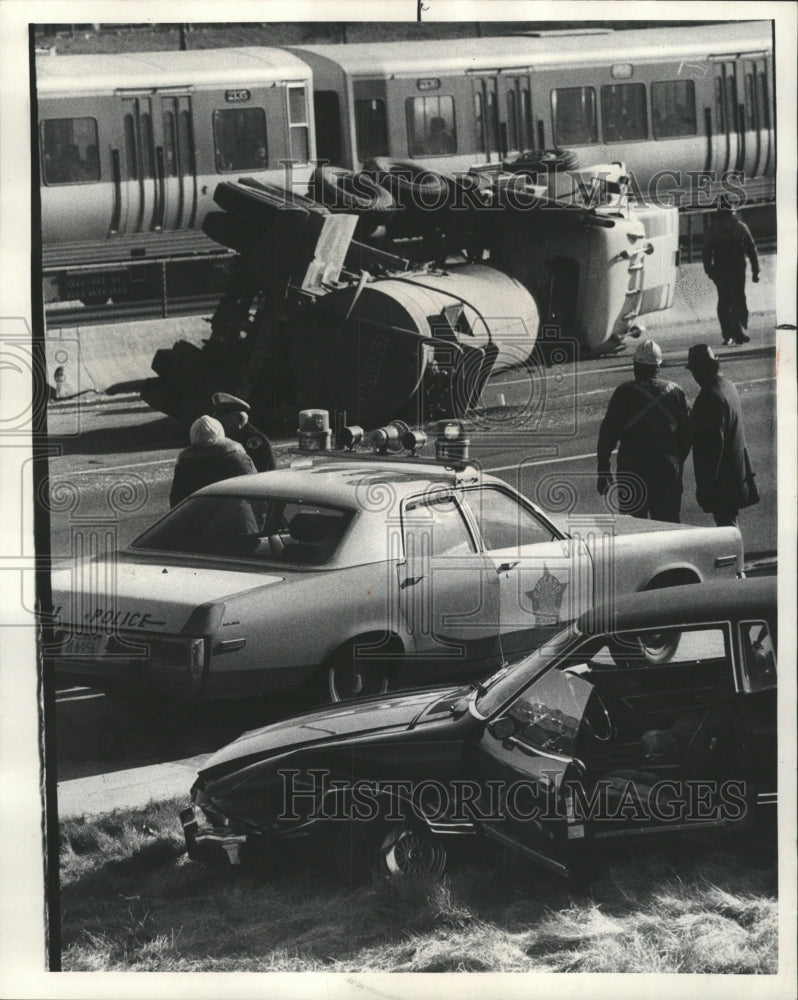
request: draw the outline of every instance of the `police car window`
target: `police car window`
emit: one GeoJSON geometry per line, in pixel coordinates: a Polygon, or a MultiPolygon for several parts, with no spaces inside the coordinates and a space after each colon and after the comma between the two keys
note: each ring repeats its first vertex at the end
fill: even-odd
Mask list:
{"type": "Polygon", "coordinates": [[[297,565],[320,565],[330,560],[335,553],[352,518],[352,512],[324,506],[280,499],[211,495],[192,497],[132,542],[131,548],[197,555],[222,556],[297,565]]]}
{"type": "Polygon", "coordinates": [[[45,183],[49,185],[70,184],[100,180],[100,168],[97,123],[94,118],[51,119],[42,122],[42,163],[45,183]]]}
{"type": "Polygon", "coordinates": [[[456,499],[449,493],[417,500],[406,504],[403,516],[403,529],[405,554],[409,556],[452,556],[468,554],[475,551],[473,542],[456,499]]]}
{"type": "Polygon", "coordinates": [[[603,86],[601,90],[601,96],[603,131],[605,141],[610,142],[641,140],[647,138],[648,132],[646,100],[646,89],[644,83],[603,86]]]}
{"type": "Polygon", "coordinates": [[[246,169],[266,169],[268,156],[265,114],[263,108],[239,108],[214,111],[213,116],[216,167],[219,172],[228,172],[246,169]]]}
{"type": "Polygon", "coordinates": [[[777,688],[777,664],[775,647],[767,623],[761,620],[740,623],[739,627],[742,655],[743,679],[745,690],[750,693],[777,688]]]}
{"type": "Polygon", "coordinates": [[[556,537],[550,526],[539,520],[530,510],[523,506],[511,495],[498,488],[484,487],[465,492],[465,498],[477,524],[486,552],[513,549],[517,550],[523,546],[551,541],[556,537]]]}
{"type": "Polygon", "coordinates": [[[692,135],[696,133],[696,120],[694,82],[690,80],[672,80],[653,83],[651,87],[652,117],[653,131],[655,139],[692,135]]]}
{"type": "Polygon", "coordinates": [[[411,156],[448,155],[456,153],[457,148],[454,113],[454,102],[452,96],[436,96],[408,98],[406,102],[406,109],[409,150],[411,156]]]}
{"type": "Polygon", "coordinates": [[[589,144],[596,143],[598,139],[595,91],[592,87],[557,88],[551,92],[552,115],[554,126],[555,140],[557,144],[589,144]]]}

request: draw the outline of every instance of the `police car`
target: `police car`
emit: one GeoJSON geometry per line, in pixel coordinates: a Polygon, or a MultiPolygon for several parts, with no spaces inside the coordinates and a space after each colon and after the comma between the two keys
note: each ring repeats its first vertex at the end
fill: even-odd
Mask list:
{"type": "MultiPolygon", "coordinates": [[[[87,684],[123,697],[191,700],[253,696],[309,688],[332,702],[377,693],[398,685],[482,676],[529,651],[587,609],[620,593],[734,577],[743,569],[742,540],[737,528],[699,528],[616,517],[609,526],[607,514],[574,530],[565,520],[549,515],[505,483],[467,462],[462,423],[444,420],[436,446],[437,462],[417,457],[420,434],[396,421],[366,437],[377,454],[358,453],[360,429],[344,429],[340,439],[349,447],[342,455],[313,449],[286,468],[215,483],[188,497],[122,550],[53,572],[49,652],[58,679],[87,684]]],[[[652,661],[668,659],[678,637],[663,631],[647,641],[644,654],[652,661]]],[[[299,434],[305,449],[327,448],[331,431],[323,429],[299,434]]]]}

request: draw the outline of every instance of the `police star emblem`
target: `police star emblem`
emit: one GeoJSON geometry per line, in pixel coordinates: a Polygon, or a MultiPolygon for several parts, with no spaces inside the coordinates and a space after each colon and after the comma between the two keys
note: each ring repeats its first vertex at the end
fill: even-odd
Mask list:
{"type": "Polygon", "coordinates": [[[557,624],[560,620],[560,611],[564,593],[569,584],[563,583],[549,571],[548,566],[544,563],[544,573],[527,596],[531,599],[532,607],[539,624],[557,624]]]}

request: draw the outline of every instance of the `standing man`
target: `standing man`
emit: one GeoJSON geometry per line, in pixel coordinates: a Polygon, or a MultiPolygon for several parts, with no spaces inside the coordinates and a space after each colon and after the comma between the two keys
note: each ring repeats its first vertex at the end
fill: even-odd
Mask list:
{"type": "Polygon", "coordinates": [[[252,425],[249,421],[250,406],[246,401],[224,392],[219,392],[212,395],[213,417],[220,421],[227,437],[242,444],[258,472],[272,471],[275,467],[272,446],[266,435],[252,425]]]}
{"type": "Polygon", "coordinates": [[[634,379],[621,384],[614,392],[600,429],[597,450],[598,468],[597,491],[604,496],[613,482],[609,458],[618,444],[617,467],[619,478],[618,500],[620,512],[634,516],[678,523],[680,519],[683,465],[690,448],[689,409],[685,394],[677,384],[658,377],[663,355],[655,341],[648,340],[638,346],[634,356],[634,379]]]}
{"type": "Polygon", "coordinates": [[[746,257],[750,260],[753,283],[759,282],[759,261],[756,246],[747,226],[736,218],[734,209],[728,201],[720,199],[713,224],[705,234],[703,250],[703,265],[705,272],[715,283],[718,295],[717,313],[720,323],[724,345],[749,343],[750,337],[745,334],[748,322],[748,311],[745,293],[746,271],[746,257]]]}
{"type": "Polygon", "coordinates": [[[745,444],[740,398],[734,384],[719,373],[719,361],[709,345],[701,344],[689,348],[687,367],[701,388],[694,405],[692,416],[693,459],[696,483],[696,499],[702,510],[713,515],[716,526],[735,526],[740,508],[758,503],[759,497],[745,444]]]}
{"type": "Polygon", "coordinates": [[[173,507],[198,489],[222,480],[256,472],[254,466],[241,445],[225,436],[224,429],[219,421],[206,415],[195,420],[190,429],[190,445],[179,454],[176,465],[170,495],[170,506],[173,507]]]}

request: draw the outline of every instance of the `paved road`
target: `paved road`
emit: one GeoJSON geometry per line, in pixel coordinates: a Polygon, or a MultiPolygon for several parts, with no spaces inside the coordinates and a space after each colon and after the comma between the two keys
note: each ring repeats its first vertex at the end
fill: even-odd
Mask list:
{"type": "MultiPolygon", "coordinates": [[[[553,356],[544,378],[512,373],[493,379],[483,396],[484,412],[472,436],[472,457],[550,510],[563,499],[562,484],[573,487],[576,514],[600,509],[595,489],[595,446],[599,425],[613,389],[630,374],[632,345],[628,353],[576,365],[553,356]]],[[[52,555],[57,559],[71,556],[73,525],[106,520],[123,545],[166,510],[175,456],[184,442],[184,431],[172,420],[151,412],[133,397],[109,402],[56,406],[50,411],[49,430],[61,453],[51,459],[52,555]]],[[[206,755],[244,730],[294,709],[289,701],[257,706],[223,706],[204,710],[192,719],[165,717],[132,721],[102,696],[83,688],[57,692],[58,777],[73,800],[80,803],[86,776],[131,769],[128,783],[135,798],[153,779],[149,765],[171,761],[179,764],[160,772],[166,784],[191,785],[187,776],[206,755]]],[[[720,350],[724,372],[738,385],[742,398],[748,438],[762,499],[757,509],[743,513],[741,526],[748,555],[776,550],[775,338],[772,314],[754,316],[749,346],[720,350]]],[[[689,345],[715,337],[691,323],[656,332],[665,354],[664,374],[680,384],[692,400],[698,390],[684,366],[689,345]]],[[[688,523],[711,524],[695,503],[692,467],[688,462],[682,517],[688,523]]]]}

